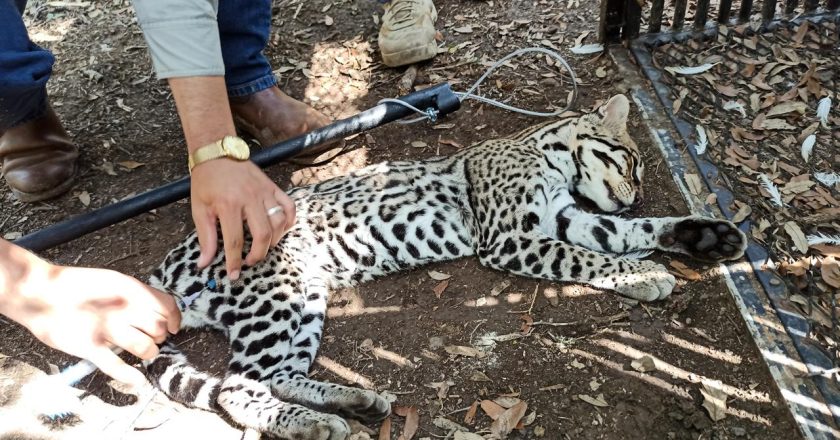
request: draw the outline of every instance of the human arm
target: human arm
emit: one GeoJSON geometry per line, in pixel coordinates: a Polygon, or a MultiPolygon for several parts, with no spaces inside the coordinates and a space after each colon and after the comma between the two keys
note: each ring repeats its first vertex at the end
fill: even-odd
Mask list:
{"type": "MultiPolygon", "coordinates": [[[[217,0],[135,0],[138,19],[149,47],[158,77],[169,81],[184,131],[187,147],[190,152],[228,136],[236,134],[227,96],[216,15],[218,8],[217,0]]],[[[269,248],[277,243],[294,222],[294,203],[255,164],[222,158],[197,165],[192,172],[191,199],[193,219],[198,233],[201,253],[197,263],[200,269],[212,262],[217,250],[217,221],[221,223],[227,272],[232,279],[238,278],[242,263],[242,252],[244,241],[243,222],[247,222],[252,238],[251,248],[245,260],[246,264],[253,265],[266,256],[269,248]],[[267,211],[277,206],[284,209],[270,217],[267,211]]]]}
{"type": "MultiPolygon", "coordinates": [[[[274,246],[294,223],[295,207],[290,198],[281,190],[252,162],[222,158],[205,162],[194,167],[191,177],[191,200],[193,219],[197,229],[201,251],[197,265],[202,268],[211,262],[217,251],[217,219],[221,224],[227,271],[231,279],[238,279],[242,261],[242,251],[244,242],[243,221],[247,222],[252,239],[251,248],[245,260],[246,264],[253,265],[266,256],[270,246],[274,246]],[[270,217],[267,211],[276,206],[281,206],[283,210],[270,217]]],[[[222,77],[185,77],[169,79],[184,131],[188,150],[192,152],[201,147],[229,135],[236,135],[222,77]]]]}
{"type": "Polygon", "coordinates": [[[113,345],[144,359],[153,358],[158,352],[157,343],[162,343],[169,333],[176,333],[180,326],[180,314],[172,296],[158,291],[129,276],[111,270],[67,267],[50,264],[31,253],[0,238],[0,313],[21,324],[47,345],[75,356],[89,360],[111,377],[126,383],[139,384],[145,380],[140,372],[126,364],[110,350],[113,345]]]}

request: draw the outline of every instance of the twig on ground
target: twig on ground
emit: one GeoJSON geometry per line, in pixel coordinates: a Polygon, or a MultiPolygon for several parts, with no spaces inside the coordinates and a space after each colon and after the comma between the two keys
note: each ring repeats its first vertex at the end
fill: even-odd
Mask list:
{"type": "Polygon", "coordinates": [[[581,320],[569,322],[559,322],[559,323],[544,321],[538,321],[531,323],[531,326],[553,326],[555,327],[580,325],[590,323],[598,324],[607,323],[611,323],[629,317],[629,312],[624,311],[614,315],[603,317],[591,317],[581,320]]]}

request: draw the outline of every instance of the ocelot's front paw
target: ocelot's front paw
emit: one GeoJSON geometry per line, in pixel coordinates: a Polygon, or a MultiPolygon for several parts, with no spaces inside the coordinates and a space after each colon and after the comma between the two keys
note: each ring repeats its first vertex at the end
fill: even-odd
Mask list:
{"type": "Polygon", "coordinates": [[[684,219],[675,223],[672,231],[664,233],[660,238],[660,242],[664,247],[673,251],[686,254],[700,260],[717,262],[736,259],[742,256],[747,246],[747,239],[744,233],[738,229],[736,225],[729,221],[695,216],[684,219]]]}
{"type": "Polygon", "coordinates": [[[629,268],[625,266],[625,272],[618,274],[614,274],[594,280],[593,285],[612,290],[626,297],[646,302],[664,299],[671,294],[676,284],[676,278],[662,265],[648,260],[643,260],[628,264],[629,268]]]}
{"type": "Polygon", "coordinates": [[[299,412],[280,416],[279,424],[284,426],[270,427],[266,432],[279,438],[288,439],[311,440],[347,440],[350,436],[352,432],[346,421],[337,415],[319,413],[314,411],[304,410],[299,412]]]}
{"type": "Polygon", "coordinates": [[[344,396],[337,409],[338,413],[347,418],[354,419],[366,424],[371,424],[385,419],[390,413],[390,404],[385,399],[375,392],[367,390],[355,388],[349,388],[353,391],[344,396]]]}

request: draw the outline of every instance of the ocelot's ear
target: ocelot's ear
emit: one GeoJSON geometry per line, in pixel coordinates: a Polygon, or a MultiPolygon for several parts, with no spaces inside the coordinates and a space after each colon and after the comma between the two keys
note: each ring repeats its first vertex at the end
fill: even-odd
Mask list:
{"type": "Polygon", "coordinates": [[[626,130],[627,121],[630,108],[630,104],[628,98],[624,95],[620,94],[612,97],[603,105],[599,108],[599,112],[603,117],[601,123],[610,128],[623,131],[626,130]]]}

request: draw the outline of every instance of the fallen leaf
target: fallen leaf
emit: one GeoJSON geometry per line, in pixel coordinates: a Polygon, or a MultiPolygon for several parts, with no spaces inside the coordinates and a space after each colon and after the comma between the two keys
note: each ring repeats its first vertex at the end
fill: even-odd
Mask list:
{"type": "Polygon", "coordinates": [[[505,290],[511,285],[511,281],[507,280],[503,280],[492,287],[490,293],[491,296],[497,296],[503,292],[505,290]]]}
{"type": "Polygon", "coordinates": [[[436,390],[436,396],[441,400],[447,398],[449,389],[455,383],[450,381],[445,381],[441,382],[433,382],[425,386],[432,388],[436,390]]]}
{"type": "Polygon", "coordinates": [[[784,228],[786,232],[793,242],[796,247],[798,251],[804,254],[807,252],[809,246],[808,245],[807,240],[803,232],[797,223],[793,221],[789,221],[785,223],[784,228]]]}
{"type": "Polygon", "coordinates": [[[449,274],[444,273],[435,271],[428,271],[427,273],[430,278],[437,281],[442,281],[451,278],[451,275],[449,274]]]}
{"type": "Polygon", "coordinates": [[[726,400],[728,396],[726,393],[721,390],[723,384],[719,381],[705,380],[700,391],[704,399],[702,406],[707,410],[711,419],[716,422],[722,420],[726,415],[726,400]]]}
{"type": "Polygon", "coordinates": [[[699,175],[692,173],[684,173],[684,179],[690,192],[694,195],[698,195],[702,194],[703,190],[703,185],[699,175]]]}
{"type": "Polygon", "coordinates": [[[477,434],[463,431],[455,431],[453,438],[453,440],[483,440],[485,438],[477,434]]]}
{"type": "Polygon", "coordinates": [[[520,402],[502,413],[491,425],[491,433],[495,435],[499,438],[506,438],[509,433],[514,429],[525,414],[527,410],[527,403],[521,400],[520,402]]]}
{"type": "Polygon", "coordinates": [[[743,221],[752,213],[752,208],[748,205],[743,205],[736,213],[731,220],[734,223],[739,223],[743,221]]]}
{"type": "Polygon", "coordinates": [[[87,191],[83,191],[77,195],[78,198],[82,204],[86,207],[90,205],[91,198],[90,195],[87,191]]]}
{"type": "Polygon", "coordinates": [[[463,145],[453,140],[445,138],[441,138],[437,141],[441,144],[446,145],[448,145],[458,149],[463,149],[464,147],[463,145]]]}
{"type": "Polygon", "coordinates": [[[585,368],[585,364],[584,364],[580,362],[576,359],[573,359],[570,364],[573,367],[577,369],[581,369],[585,368]]]}
{"type": "Polygon", "coordinates": [[[479,357],[482,353],[481,351],[472,347],[462,346],[449,345],[444,347],[445,351],[450,354],[463,356],[470,357],[479,357]]]}
{"type": "Polygon", "coordinates": [[[483,400],[480,404],[481,409],[494,421],[505,411],[505,408],[490,400],[483,400]]]}
{"type": "Polygon", "coordinates": [[[416,407],[410,406],[412,407],[398,407],[394,408],[394,412],[398,415],[405,417],[406,421],[404,426],[403,433],[399,436],[398,440],[411,440],[415,434],[419,425],[419,413],[416,407]]]}
{"type": "Polygon", "coordinates": [[[840,288],[840,263],[833,257],[829,256],[824,258],[821,263],[821,275],[823,280],[829,285],[835,288],[840,288]]]}
{"type": "Polygon", "coordinates": [[[444,291],[445,291],[449,284],[449,280],[445,279],[438,284],[433,288],[433,291],[435,295],[438,299],[440,299],[444,291]]]}
{"type": "Polygon", "coordinates": [[[453,27],[453,31],[463,34],[469,34],[473,32],[473,28],[469,25],[468,25],[460,27],[454,28],[453,27]]]}
{"type": "Polygon", "coordinates": [[[20,238],[24,235],[20,232],[18,231],[14,231],[12,232],[4,233],[3,238],[10,241],[12,241],[20,238]]]}
{"type": "Polygon", "coordinates": [[[583,401],[592,405],[599,407],[606,407],[610,405],[604,400],[603,394],[599,394],[596,398],[591,397],[591,396],[583,394],[578,394],[577,397],[583,401]]]}
{"type": "Polygon", "coordinates": [[[471,381],[478,382],[492,382],[492,380],[484,373],[480,371],[474,371],[470,378],[471,381]]]}
{"type": "Polygon", "coordinates": [[[118,162],[117,164],[127,169],[132,170],[140,167],[145,165],[145,163],[142,163],[131,160],[126,161],[118,162]]]}
{"type": "Polygon", "coordinates": [[[656,370],[655,362],[651,356],[645,355],[638,359],[631,361],[631,367],[635,370],[643,373],[656,370]]]}
{"type": "Polygon", "coordinates": [[[479,401],[474,401],[467,411],[464,418],[464,423],[468,425],[472,425],[474,423],[476,414],[480,403],[479,401]]]}
{"type": "Polygon", "coordinates": [[[524,335],[529,334],[532,328],[532,325],[534,321],[532,317],[528,314],[524,314],[519,317],[522,321],[520,332],[524,335]]]}
{"type": "Polygon", "coordinates": [[[391,417],[389,416],[383,421],[380,427],[379,433],[378,440],[391,440],[391,417]]]}
{"type": "Polygon", "coordinates": [[[788,101],[776,105],[771,108],[767,111],[766,116],[769,117],[795,112],[800,114],[804,114],[807,109],[807,105],[803,102],[799,101],[788,101]]]}
{"type": "Polygon", "coordinates": [[[699,281],[703,278],[698,272],[690,268],[683,263],[676,260],[672,260],[669,264],[674,270],[675,274],[685,279],[693,281],[699,281]]]}
{"type": "Polygon", "coordinates": [[[506,409],[508,409],[518,404],[522,400],[516,397],[506,396],[501,396],[493,400],[495,403],[506,409]]]}
{"type": "Polygon", "coordinates": [[[427,147],[427,144],[425,142],[419,141],[413,141],[409,144],[413,147],[416,148],[422,148],[427,147]]]}

